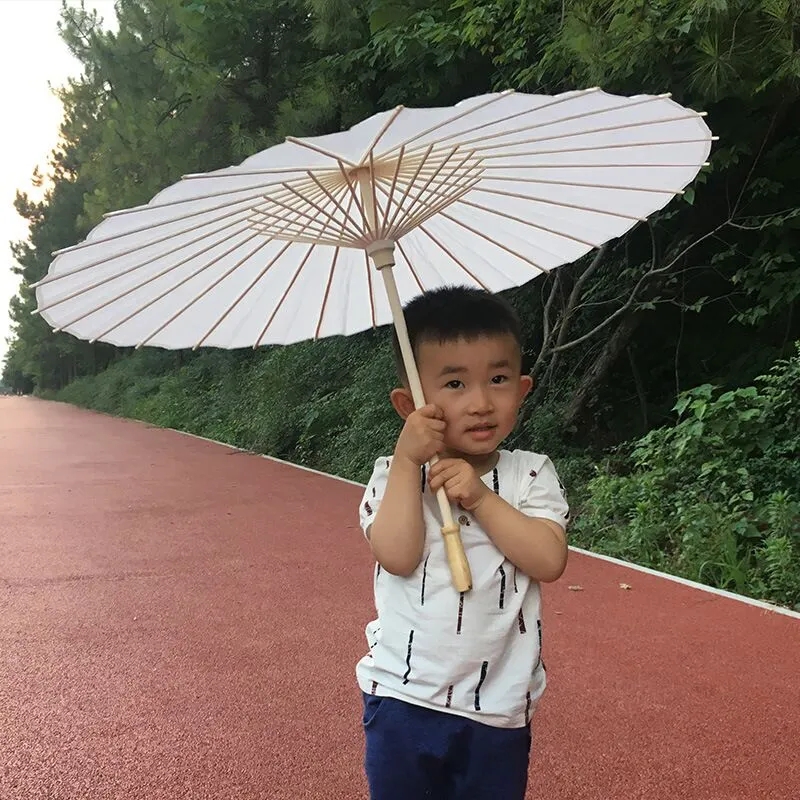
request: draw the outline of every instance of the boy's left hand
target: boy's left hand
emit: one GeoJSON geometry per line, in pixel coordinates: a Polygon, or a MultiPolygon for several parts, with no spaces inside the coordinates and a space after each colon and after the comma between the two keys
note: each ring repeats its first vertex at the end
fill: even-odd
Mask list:
{"type": "Polygon", "coordinates": [[[464,510],[473,511],[482,501],[489,489],[477,475],[471,465],[463,459],[441,459],[430,468],[429,483],[434,492],[443,486],[449,500],[460,505],[464,510]]]}

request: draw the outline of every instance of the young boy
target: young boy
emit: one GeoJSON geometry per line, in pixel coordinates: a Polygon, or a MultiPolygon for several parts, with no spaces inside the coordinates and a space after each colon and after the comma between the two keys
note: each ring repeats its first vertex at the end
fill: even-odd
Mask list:
{"type": "Polygon", "coordinates": [[[378,618],[366,627],[369,652],[357,665],[357,679],[364,696],[365,766],[372,800],[523,800],[526,789],[531,739],[529,718],[546,685],[541,650],[540,583],[558,580],[566,565],[568,507],[552,462],[543,454],[497,449],[514,428],[521,403],[533,385],[530,377],[521,373],[520,325],[512,309],[499,297],[479,290],[451,287],[424,294],[407,305],[405,315],[427,405],[416,411],[394,340],[402,386],[391,393],[392,404],[405,423],[392,456],[377,459],[360,508],[360,520],[376,561],[374,588],[378,618]],[[443,486],[453,506],[473,578],[473,590],[460,594],[453,588],[441,533],[442,522],[435,494],[443,486]],[[425,466],[435,454],[441,459],[429,471],[425,466]]]}

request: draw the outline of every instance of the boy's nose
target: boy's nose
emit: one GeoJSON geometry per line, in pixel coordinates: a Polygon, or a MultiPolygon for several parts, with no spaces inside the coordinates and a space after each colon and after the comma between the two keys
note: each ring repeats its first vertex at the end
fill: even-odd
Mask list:
{"type": "Polygon", "coordinates": [[[482,390],[476,390],[471,394],[470,413],[477,414],[485,414],[489,413],[493,410],[493,406],[489,392],[482,390]]]}

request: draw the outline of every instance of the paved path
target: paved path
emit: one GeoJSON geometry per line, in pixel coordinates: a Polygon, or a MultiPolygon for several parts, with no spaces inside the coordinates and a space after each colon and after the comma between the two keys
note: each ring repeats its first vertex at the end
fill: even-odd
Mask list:
{"type": "MultiPolygon", "coordinates": [[[[207,800],[356,800],[366,797],[361,771],[360,707],[352,669],[364,650],[363,627],[371,614],[371,563],[356,523],[359,487],[168,431],[28,398],[0,398],[0,797],[4,800],[181,800],[186,797],[207,800]]],[[[545,649],[551,684],[536,716],[531,798],[606,800],[793,800],[800,795],[800,620],[579,554],[573,554],[566,577],[546,589],[545,649]]]]}

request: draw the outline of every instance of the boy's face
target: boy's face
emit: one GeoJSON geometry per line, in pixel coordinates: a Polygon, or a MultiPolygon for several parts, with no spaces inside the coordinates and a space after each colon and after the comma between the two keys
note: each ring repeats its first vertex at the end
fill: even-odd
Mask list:
{"type": "Polygon", "coordinates": [[[470,341],[462,339],[444,343],[424,341],[418,346],[417,364],[426,401],[441,407],[446,424],[445,445],[450,455],[458,457],[478,457],[491,454],[512,431],[516,423],[520,405],[532,386],[532,378],[521,375],[521,356],[518,344],[511,335],[480,336],[470,341]]]}

